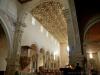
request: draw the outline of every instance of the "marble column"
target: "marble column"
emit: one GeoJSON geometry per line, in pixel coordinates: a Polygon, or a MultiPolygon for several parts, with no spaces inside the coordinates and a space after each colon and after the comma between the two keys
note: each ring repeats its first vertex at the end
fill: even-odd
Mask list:
{"type": "Polygon", "coordinates": [[[68,38],[68,42],[70,50],[69,55],[69,63],[74,66],[75,66],[76,63],[78,63],[82,64],[82,58],[83,60],[82,55],[81,48],[80,39],[78,25],[77,20],[76,13],[74,5],[74,2],[71,0],[68,1],[68,0],[65,2],[69,3],[69,7],[66,8],[65,6],[65,9],[63,11],[67,22],[67,26],[68,38]]]}

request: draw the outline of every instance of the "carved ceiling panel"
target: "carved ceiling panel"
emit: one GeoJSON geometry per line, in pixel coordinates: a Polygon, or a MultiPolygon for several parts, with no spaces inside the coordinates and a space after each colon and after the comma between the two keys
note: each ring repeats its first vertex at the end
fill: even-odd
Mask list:
{"type": "Polygon", "coordinates": [[[41,3],[35,8],[32,10],[32,14],[44,27],[45,28],[56,38],[59,39],[57,40],[63,43],[66,42],[67,38],[67,23],[63,13],[63,7],[64,9],[63,4],[59,3],[61,2],[56,2],[52,0],[53,1],[49,0],[51,1],[46,1],[41,3]]]}

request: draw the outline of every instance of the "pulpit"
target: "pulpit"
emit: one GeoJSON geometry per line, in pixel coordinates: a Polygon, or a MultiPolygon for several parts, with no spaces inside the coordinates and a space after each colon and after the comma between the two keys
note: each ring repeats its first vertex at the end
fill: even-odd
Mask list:
{"type": "Polygon", "coordinates": [[[23,72],[23,70],[27,71],[25,72],[30,71],[30,67],[27,67],[30,65],[31,59],[31,54],[30,56],[31,51],[31,47],[27,46],[22,46],[21,49],[20,62],[19,61],[20,65],[20,68],[23,72]]]}

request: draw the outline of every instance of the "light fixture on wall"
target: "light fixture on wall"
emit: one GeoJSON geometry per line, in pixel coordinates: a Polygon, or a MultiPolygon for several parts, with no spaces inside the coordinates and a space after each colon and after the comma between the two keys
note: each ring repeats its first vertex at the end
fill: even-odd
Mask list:
{"type": "Polygon", "coordinates": [[[89,58],[92,59],[93,57],[93,53],[89,53],[89,58]]]}

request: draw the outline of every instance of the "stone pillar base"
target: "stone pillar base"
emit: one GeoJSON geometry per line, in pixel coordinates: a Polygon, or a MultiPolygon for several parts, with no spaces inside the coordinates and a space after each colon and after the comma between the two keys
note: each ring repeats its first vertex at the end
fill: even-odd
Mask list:
{"type": "Polygon", "coordinates": [[[7,59],[7,66],[6,70],[5,75],[15,75],[15,71],[16,72],[18,67],[17,63],[16,58],[10,58],[12,59],[7,59]]]}
{"type": "Polygon", "coordinates": [[[15,65],[8,65],[7,68],[5,75],[15,75],[16,70],[15,69],[15,65]]]}

